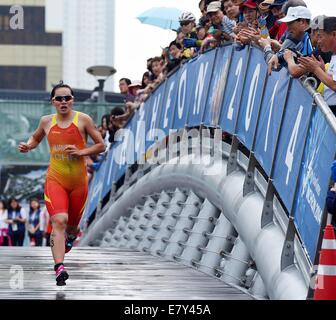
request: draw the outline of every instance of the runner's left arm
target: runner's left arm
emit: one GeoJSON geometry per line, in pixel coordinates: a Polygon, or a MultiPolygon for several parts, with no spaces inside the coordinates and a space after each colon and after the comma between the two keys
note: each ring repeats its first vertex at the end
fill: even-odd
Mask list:
{"type": "Polygon", "coordinates": [[[68,147],[64,149],[71,155],[79,157],[86,156],[95,155],[93,154],[98,154],[105,151],[106,147],[100,132],[98,130],[90,116],[85,115],[83,116],[84,126],[85,130],[87,133],[92,139],[94,143],[92,146],[79,150],[74,146],[68,146],[68,147]]]}

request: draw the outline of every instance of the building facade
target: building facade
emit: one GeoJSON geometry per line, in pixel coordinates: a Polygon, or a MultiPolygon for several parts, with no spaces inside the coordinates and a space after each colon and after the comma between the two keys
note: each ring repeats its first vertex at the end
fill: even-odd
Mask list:
{"type": "MultiPolygon", "coordinates": [[[[96,65],[105,65],[114,66],[114,41],[115,37],[114,33],[115,25],[115,0],[72,0],[63,2],[63,32],[64,54],[64,81],[71,84],[75,88],[87,89],[91,90],[98,85],[97,80],[86,72],[87,68],[96,65]]],[[[113,76],[105,83],[105,90],[113,91],[113,76]]]]}
{"type": "Polygon", "coordinates": [[[46,32],[45,25],[45,0],[0,0],[0,89],[23,90],[36,90],[49,91],[53,84],[57,83],[62,77],[63,67],[62,34],[46,32]]]}

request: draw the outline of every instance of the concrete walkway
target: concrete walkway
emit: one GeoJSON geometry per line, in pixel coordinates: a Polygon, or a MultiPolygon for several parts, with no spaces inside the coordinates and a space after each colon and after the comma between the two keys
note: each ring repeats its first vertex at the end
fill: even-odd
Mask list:
{"type": "Polygon", "coordinates": [[[248,295],[227,285],[218,279],[210,277],[198,271],[179,264],[151,256],[145,253],[128,250],[108,248],[76,247],[66,256],[65,265],[70,276],[65,287],[56,287],[50,248],[46,247],[35,248],[27,247],[0,247],[0,299],[62,299],[71,300],[75,299],[106,300],[181,300],[185,299],[214,300],[243,300],[252,299],[248,295]]]}

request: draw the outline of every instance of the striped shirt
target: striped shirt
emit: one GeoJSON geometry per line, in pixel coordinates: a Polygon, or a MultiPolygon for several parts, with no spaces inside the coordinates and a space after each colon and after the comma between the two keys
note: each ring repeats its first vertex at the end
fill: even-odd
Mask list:
{"type": "Polygon", "coordinates": [[[236,21],[234,20],[229,19],[227,16],[224,16],[224,17],[221,24],[221,30],[226,33],[230,35],[232,35],[233,34],[233,30],[236,26],[236,21]]]}

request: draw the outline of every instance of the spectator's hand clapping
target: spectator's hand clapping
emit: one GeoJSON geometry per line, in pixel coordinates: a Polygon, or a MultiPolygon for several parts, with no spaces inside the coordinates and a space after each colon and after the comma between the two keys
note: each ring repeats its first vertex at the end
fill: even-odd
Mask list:
{"type": "Polygon", "coordinates": [[[258,41],[258,43],[263,49],[269,46],[271,46],[272,42],[271,38],[269,37],[265,38],[260,38],[258,41]]]}
{"type": "Polygon", "coordinates": [[[258,44],[258,42],[261,37],[260,32],[252,28],[243,28],[239,34],[238,37],[244,41],[242,42],[253,42],[258,44]]]}
{"type": "Polygon", "coordinates": [[[246,21],[242,21],[244,22],[239,22],[233,30],[234,33],[238,34],[242,29],[247,28],[248,28],[248,23],[247,25],[246,21]]]}
{"type": "MultiPolygon", "coordinates": [[[[298,60],[301,66],[305,68],[308,72],[315,73],[318,69],[322,68],[322,66],[321,61],[317,60],[314,56],[310,57],[299,57],[298,60]]],[[[324,69],[324,61],[323,63],[323,71],[324,69]]]]}
{"type": "Polygon", "coordinates": [[[250,41],[249,37],[248,37],[241,33],[239,33],[236,39],[236,41],[243,45],[246,45],[250,43],[250,41]]]}

